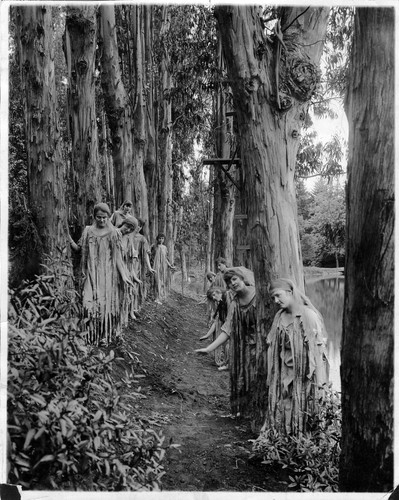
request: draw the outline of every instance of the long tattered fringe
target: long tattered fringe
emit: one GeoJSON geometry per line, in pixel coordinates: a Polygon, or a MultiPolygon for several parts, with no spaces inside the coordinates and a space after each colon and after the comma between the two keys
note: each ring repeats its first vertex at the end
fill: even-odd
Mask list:
{"type": "Polygon", "coordinates": [[[96,317],[86,311],[87,325],[87,329],[88,333],[87,338],[87,343],[98,346],[102,343],[108,344],[115,340],[120,333],[120,316],[109,314],[103,317],[98,316],[96,317]]]}

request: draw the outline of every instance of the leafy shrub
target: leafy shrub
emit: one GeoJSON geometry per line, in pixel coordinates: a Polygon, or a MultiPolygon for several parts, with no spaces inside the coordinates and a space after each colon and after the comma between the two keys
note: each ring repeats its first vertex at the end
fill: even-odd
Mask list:
{"type": "Polygon", "coordinates": [[[298,491],[319,491],[334,492],[338,491],[338,478],[340,450],[341,424],[341,407],[339,393],[330,389],[326,393],[326,397],[321,401],[320,412],[311,418],[309,424],[310,430],[299,437],[280,433],[274,429],[269,429],[261,434],[258,439],[254,442],[253,449],[255,456],[262,456],[265,464],[282,466],[283,469],[287,469],[289,476],[289,487],[298,491]]]}
{"type": "Polygon", "coordinates": [[[10,443],[8,454],[9,480],[30,489],[77,489],[110,491],[115,490],[158,490],[163,472],[161,463],[165,450],[161,447],[164,437],[137,418],[130,417],[127,411],[126,398],[121,397],[118,392],[121,387],[131,389],[129,397],[136,398],[140,396],[133,388],[137,377],[134,373],[127,373],[116,384],[112,377],[112,368],[115,356],[113,351],[106,353],[85,343],[84,336],[79,330],[78,308],[72,296],[58,291],[53,276],[41,276],[17,292],[10,292],[8,404],[8,428],[10,443]]]}

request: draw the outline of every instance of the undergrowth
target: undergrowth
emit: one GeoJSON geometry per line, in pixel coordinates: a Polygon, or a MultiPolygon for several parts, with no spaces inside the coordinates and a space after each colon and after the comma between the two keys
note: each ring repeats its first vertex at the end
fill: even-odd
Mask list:
{"type": "Polygon", "coordinates": [[[8,482],[21,484],[26,489],[63,489],[112,491],[135,490],[159,490],[163,470],[162,461],[165,451],[162,434],[154,429],[143,419],[129,415],[130,403],[141,396],[137,387],[139,376],[132,370],[115,382],[112,373],[115,356],[114,351],[105,352],[87,344],[79,322],[79,308],[71,293],[65,294],[58,290],[54,276],[47,275],[25,283],[19,290],[10,292],[8,346],[8,430],[9,438],[8,461],[8,482]],[[130,389],[129,396],[120,396],[120,388],[130,389]]]}
{"type": "Polygon", "coordinates": [[[308,492],[314,491],[337,492],[338,486],[341,428],[341,411],[340,394],[328,388],[325,398],[321,401],[319,413],[311,418],[309,422],[309,431],[300,436],[295,436],[283,434],[274,429],[269,429],[262,432],[253,445],[254,456],[259,456],[263,458],[263,463],[272,466],[277,466],[287,470],[289,481],[288,487],[295,491],[308,492]]]}

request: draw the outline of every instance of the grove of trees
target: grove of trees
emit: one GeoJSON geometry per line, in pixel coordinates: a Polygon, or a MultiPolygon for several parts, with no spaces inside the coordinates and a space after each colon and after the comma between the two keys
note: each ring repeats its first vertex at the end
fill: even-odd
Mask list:
{"type": "Polygon", "coordinates": [[[245,265],[254,271],[257,293],[257,384],[250,404],[252,427],[257,430],[264,420],[266,353],[265,338],[277,308],[269,296],[269,282],[276,277],[290,277],[304,289],[303,265],[342,267],[345,262],[345,312],[342,354],[343,418],[341,490],[375,491],[390,489],[393,479],[392,437],[393,329],[393,161],[394,8],[341,8],[294,6],[260,8],[253,5],[149,5],[107,3],[63,6],[34,4],[10,6],[9,191],[10,286],[17,287],[23,280],[41,273],[43,264],[56,270],[60,288],[71,289],[73,261],[67,238],[68,231],[78,240],[97,201],[107,202],[114,211],[128,198],[133,201],[133,214],[146,220],[145,235],[152,243],[159,232],[165,233],[171,262],[179,260],[184,275],[193,257],[205,263],[204,273],[214,269],[215,257],[223,256],[233,265],[245,265]],[[330,99],[344,99],[350,125],[347,187],[337,179],[343,171],[345,145],[337,135],[327,144],[317,143],[310,127],[313,115],[331,115],[330,99]],[[321,175],[311,191],[306,189],[303,178],[321,175]]]}

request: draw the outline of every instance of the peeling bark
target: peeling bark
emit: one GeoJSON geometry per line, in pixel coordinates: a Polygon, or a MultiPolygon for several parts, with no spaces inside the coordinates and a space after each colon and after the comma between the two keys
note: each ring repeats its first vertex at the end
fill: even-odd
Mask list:
{"type": "MultiPolygon", "coordinates": [[[[220,256],[225,258],[229,265],[233,265],[233,227],[235,207],[235,200],[236,188],[233,183],[223,171],[220,166],[215,166],[215,195],[214,242],[214,251],[216,258],[220,256]]],[[[215,121],[216,122],[215,139],[216,158],[230,158],[232,154],[228,128],[229,119],[226,117],[227,107],[223,86],[221,85],[217,88],[216,98],[215,121]]],[[[218,56],[218,63],[220,72],[224,69],[225,64],[223,60],[221,43],[219,39],[218,56]]],[[[236,167],[232,166],[229,170],[230,175],[234,180],[236,177],[236,167]]]]}
{"type": "MultiPolygon", "coordinates": [[[[172,150],[173,146],[172,139],[173,128],[171,91],[173,87],[173,80],[169,68],[170,64],[169,55],[166,45],[164,43],[160,70],[159,107],[159,130],[158,134],[159,150],[159,178],[158,231],[166,235],[166,243],[171,263],[173,264],[174,258],[173,223],[173,189],[172,166],[172,150]]],[[[162,22],[160,36],[165,36],[170,27],[170,10],[168,6],[162,8],[162,22]]]]}
{"type": "Polygon", "coordinates": [[[135,149],[136,137],[139,143],[143,130],[135,130],[135,117],[125,88],[123,84],[119,60],[115,21],[114,6],[102,4],[100,9],[102,48],[102,83],[104,95],[104,103],[108,120],[113,148],[112,152],[115,176],[115,186],[116,206],[121,205],[124,199],[132,199],[134,216],[148,220],[147,190],[143,170],[143,161],[140,148],[137,153],[135,149]]]}
{"type": "Polygon", "coordinates": [[[156,124],[155,95],[156,85],[153,68],[154,63],[153,44],[154,29],[153,16],[154,6],[145,6],[144,17],[145,62],[144,65],[146,69],[146,78],[147,126],[147,145],[145,153],[144,172],[147,186],[148,198],[148,222],[149,236],[151,241],[155,241],[158,230],[158,208],[157,204],[158,182],[157,167],[158,169],[156,124]]]}
{"type": "MultiPolygon", "coordinates": [[[[54,49],[51,6],[28,6],[16,7],[20,65],[21,69],[22,94],[25,106],[25,117],[27,145],[29,197],[29,205],[34,216],[43,247],[42,262],[49,264],[53,259],[63,259],[70,263],[70,254],[66,231],[66,211],[65,196],[66,174],[62,156],[57,109],[54,66],[54,49]]],[[[65,283],[65,279],[61,277],[61,283],[65,283]]]]}
{"type": "Polygon", "coordinates": [[[98,149],[98,139],[95,98],[96,72],[95,64],[97,41],[97,6],[87,6],[78,7],[68,7],[67,11],[64,41],[64,50],[68,72],[68,90],[67,97],[69,121],[69,132],[71,139],[71,174],[72,212],[77,224],[76,232],[80,234],[91,221],[94,205],[102,200],[101,179],[98,149]]]}
{"type": "Polygon", "coordinates": [[[341,366],[343,425],[342,430],[342,450],[340,472],[340,490],[345,491],[389,491],[393,486],[393,412],[394,272],[394,20],[395,13],[393,8],[360,8],[356,10],[347,109],[349,128],[349,148],[347,202],[347,226],[345,276],[345,297],[341,366]]]}

